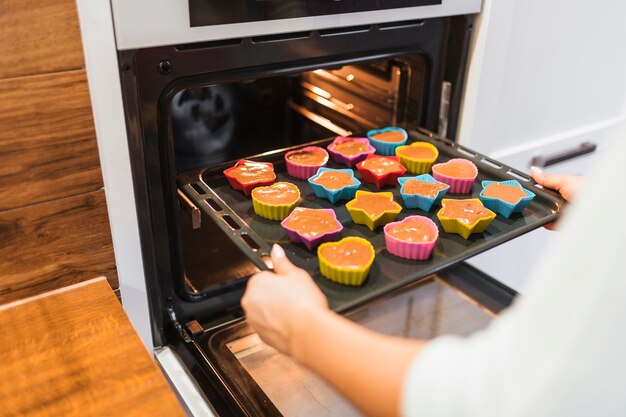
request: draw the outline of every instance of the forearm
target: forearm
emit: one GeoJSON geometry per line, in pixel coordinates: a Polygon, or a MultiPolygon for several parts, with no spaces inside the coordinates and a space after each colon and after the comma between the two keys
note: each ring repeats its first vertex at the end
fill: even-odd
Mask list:
{"type": "Polygon", "coordinates": [[[299,362],[324,378],[368,415],[377,416],[398,416],[403,379],[411,361],[426,343],[380,335],[368,330],[332,312],[304,311],[299,322],[301,326],[293,330],[292,354],[299,362]]]}

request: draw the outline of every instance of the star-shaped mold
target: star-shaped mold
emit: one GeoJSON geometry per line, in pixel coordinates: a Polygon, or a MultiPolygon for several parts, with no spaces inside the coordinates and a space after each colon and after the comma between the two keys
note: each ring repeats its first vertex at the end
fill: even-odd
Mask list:
{"type": "Polygon", "coordinates": [[[272,184],[276,179],[273,164],[268,162],[260,162],[241,159],[234,166],[223,171],[224,174],[233,189],[242,191],[246,196],[250,196],[251,192],[255,187],[272,184]]]}
{"type": "Polygon", "coordinates": [[[482,185],[483,189],[479,196],[484,206],[508,219],[514,213],[521,213],[535,197],[535,194],[530,191],[523,188],[519,182],[515,180],[509,180],[500,182],[492,181],[482,181],[482,185]]]}
{"type": "Polygon", "coordinates": [[[373,183],[378,189],[386,185],[395,185],[398,178],[406,173],[406,169],[399,161],[399,157],[391,156],[368,155],[366,159],[358,163],[356,166],[365,182],[373,183]]]}
{"type": "Polygon", "coordinates": [[[321,243],[331,241],[338,237],[343,229],[343,225],[339,222],[333,209],[315,209],[300,207],[296,207],[287,218],[282,221],[281,225],[286,232],[289,238],[294,242],[302,242],[310,251],[321,243]]]}
{"type": "Polygon", "coordinates": [[[346,165],[349,167],[354,167],[354,165],[363,160],[369,155],[375,153],[376,151],[367,138],[349,137],[345,137],[339,136],[334,139],[332,143],[327,146],[327,149],[331,157],[335,162],[346,165]]]}
{"type": "Polygon", "coordinates": [[[438,211],[437,216],[446,233],[456,233],[467,239],[474,233],[483,233],[488,226],[497,215],[485,207],[479,199],[474,198],[472,199],[442,199],[442,208],[438,211]]]}
{"type": "Polygon", "coordinates": [[[356,192],[356,197],[345,205],[354,223],[366,225],[372,231],[378,227],[394,220],[402,210],[402,207],[394,201],[392,192],[382,192],[374,193],[360,190],[356,192]]]}
{"type": "Polygon", "coordinates": [[[410,209],[417,208],[427,212],[436,204],[440,202],[450,187],[448,184],[443,183],[436,181],[430,174],[422,174],[422,175],[411,177],[404,177],[398,178],[398,182],[401,186],[400,193],[406,207],[410,209]]]}
{"type": "Polygon", "coordinates": [[[352,169],[340,169],[320,168],[315,175],[311,177],[308,181],[315,194],[318,198],[328,199],[333,204],[340,200],[349,200],[354,198],[355,194],[361,183],[355,176],[352,169]]]}

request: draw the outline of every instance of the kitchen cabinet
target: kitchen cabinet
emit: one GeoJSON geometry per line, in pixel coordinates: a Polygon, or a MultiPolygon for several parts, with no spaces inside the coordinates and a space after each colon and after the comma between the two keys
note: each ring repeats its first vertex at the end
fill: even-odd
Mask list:
{"type": "Polygon", "coordinates": [[[92,111],[81,45],[76,6],[73,0],[18,1],[8,0],[0,4],[0,52],[4,60],[0,73],[0,260],[0,303],[16,300],[101,275],[107,276],[111,285],[117,290],[118,283],[92,111]]]}
{"type": "Polygon", "coordinates": [[[136,334],[105,279],[98,278],[37,296],[0,306],[0,357],[0,402],[3,415],[38,416],[80,416],[93,415],[110,416],[114,415],[135,416],[185,416],[184,412],[167,382],[136,334]]]}

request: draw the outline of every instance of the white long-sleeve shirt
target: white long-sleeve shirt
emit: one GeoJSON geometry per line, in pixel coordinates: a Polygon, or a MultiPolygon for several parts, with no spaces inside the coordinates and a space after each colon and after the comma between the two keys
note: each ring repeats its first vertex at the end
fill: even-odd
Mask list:
{"type": "Polygon", "coordinates": [[[435,339],[415,358],[406,376],[402,398],[402,409],[405,416],[434,417],[494,416],[527,417],[626,416],[626,133],[614,145],[589,181],[585,191],[579,196],[561,221],[559,235],[541,265],[535,270],[528,291],[486,329],[466,339],[448,336],[435,339]]]}

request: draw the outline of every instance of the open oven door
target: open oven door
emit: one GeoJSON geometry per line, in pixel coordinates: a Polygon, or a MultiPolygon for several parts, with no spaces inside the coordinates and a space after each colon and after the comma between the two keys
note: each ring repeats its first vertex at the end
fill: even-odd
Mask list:
{"type": "MultiPolygon", "coordinates": [[[[248,325],[245,319],[241,318],[219,326],[205,329],[198,322],[188,323],[183,330],[189,343],[180,342],[169,347],[185,365],[214,409],[216,416],[362,416],[359,412],[332,387],[285,355],[264,344],[248,325]]],[[[346,314],[348,318],[368,328],[384,334],[415,339],[430,339],[442,335],[466,336],[487,326],[501,310],[510,305],[515,295],[513,291],[465,263],[461,263],[455,267],[428,277],[367,304],[353,309],[346,314]]]]}

